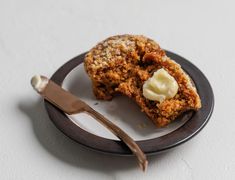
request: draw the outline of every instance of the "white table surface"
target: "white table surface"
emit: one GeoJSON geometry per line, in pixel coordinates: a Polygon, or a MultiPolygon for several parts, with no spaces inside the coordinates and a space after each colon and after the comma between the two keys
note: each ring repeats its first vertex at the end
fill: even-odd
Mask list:
{"type": "Polygon", "coordinates": [[[43,0],[39,1],[21,0],[1,0],[0,5],[0,98],[1,103],[0,114],[0,180],[37,180],[52,179],[61,180],[94,179],[98,180],[111,179],[121,180],[126,179],[164,180],[177,179],[181,180],[216,179],[230,180],[235,179],[235,87],[234,79],[235,72],[235,18],[234,1],[190,1],[186,0],[176,1],[117,1],[103,0],[99,1],[57,0],[43,0]],[[73,57],[89,49],[99,41],[111,35],[124,33],[143,34],[156,40],[163,47],[173,51],[189,59],[203,71],[210,81],[214,91],[216,104],[212,118],[205,128],[193,139],[170,152],[155,156],[149,157],[149,170],[144,174],[138,169],[134,158],[108,156],[85,149],[62,134],[50,121],[45,111],[42,101],[32,89],[29,82],[32,75],[37,74],[43,74],[50,77],[57,68],[73,57]]]}

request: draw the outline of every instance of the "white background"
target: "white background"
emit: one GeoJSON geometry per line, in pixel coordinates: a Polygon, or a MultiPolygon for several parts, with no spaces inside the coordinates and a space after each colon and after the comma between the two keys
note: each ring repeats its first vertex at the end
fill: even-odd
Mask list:
{"type": "Polygon", "coordinates": [[[7,180],[41,180],[48,179],[65,180],[92,179],[100,180],[107,179],[128,179],[163,180],[177,179],[182,180],[197,179],[235,179],[235,86],[234,82],[235,56],[235,6],[234,1],[225,0],[221,1],[192,1],[186,0],[172,1],[168,0],[162,1],[120,1],[102,0],[98,1],[42,0],[38,1],[32,0],[0,0],[0,107],[0,180],[7,180]],[[89,49],[99,41],[111,35],[124,33],[143,34],[156,40],[162,47],[173,51],[189,59],[203,71],[210,81],[214,90],[216,103],[212,118],[203,131],[190,141],[170,152],[155,156],[149,157],[149,170],[144,174],[138,169],[134,158],[108,156],[85,149],[69,139],[56,129],[49,119],[44,109],[42,101],[31,88],[29,82],[32,75],[37,74],[43,74],[50,77],[57,68],[73,57],[89,49]]]}

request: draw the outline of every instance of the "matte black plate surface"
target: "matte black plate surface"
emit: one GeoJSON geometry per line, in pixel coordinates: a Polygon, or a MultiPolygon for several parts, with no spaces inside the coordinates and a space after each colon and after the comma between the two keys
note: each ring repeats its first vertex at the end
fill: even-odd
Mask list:
{"type": "MultiPolygon", "coordinates": [[[[141,141],[137,141],[137,143],[146,154],[152,154],[161,152],[170,149],[183,143],[187,141],[199,132],[207,123],[212,113],[214,105],[214,97],[212,89],[207,79],[203,73],[194,65],[190,62],[184,58],[178,55],[168,51],[166,51],[167,55],[173,59],[182,66],[182,67],[191,78],[194,82],[202,101],[202,108],[197,112],[193,113],[192,117],[186,123],[176,130],[166,135],[157,138],[146,140],[141,141]]],[[[100,137],[90,133],[82,129],[71,121],[66,115],[50,103],[45,100],[45,106],[50,118],[55,125],[59,129],[66,135],[75,141],[85,146],[101,152],[116,154],[121,155],[132,155],[131,151],[127,148],[125,144],[120,141],[112,140],[100,137]]],[[[76,57],[66,63],[55,72],[51,79],[59,85],[62,85],[63,81],[68,74],[76,67],[83,62],[85,53],[84,53],[76,57]]]]}

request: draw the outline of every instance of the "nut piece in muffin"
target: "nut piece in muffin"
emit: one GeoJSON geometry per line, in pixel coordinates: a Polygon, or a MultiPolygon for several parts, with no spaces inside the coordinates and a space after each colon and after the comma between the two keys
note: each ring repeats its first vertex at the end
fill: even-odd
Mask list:
{"type": "MultiPolygon", "coordinates": [[[[118,35],[109,38],[99,43],[86,54],[84,63],[85,69],[92,81],[93,91],[97,99],[110,100],[117,94],[123,94],[134,100],[153,122],[159,127],[164,127],[185,111],[192,110],[198,110],[201,106],[200,98],[188,75],[184,72],[179,64],[167,57],[164,50],[154,41],[144,36],[138,35],[118,35]],[[149,96],[144,96],[143,87],[146,82],[153,77],[155,73],[160,70],[163,70],[167,78],[172,82],[177,81],[177,92],[174,88],[174,96],[169,96],[169,98],[161,98],[161,101],[145,98],[149,96]]],[[[167,85],[163,83],[163,89],[167,85]]]]}

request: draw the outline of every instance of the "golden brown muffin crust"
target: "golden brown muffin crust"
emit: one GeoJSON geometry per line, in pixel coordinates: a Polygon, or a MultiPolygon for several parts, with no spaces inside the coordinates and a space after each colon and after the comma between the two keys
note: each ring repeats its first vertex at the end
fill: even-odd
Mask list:
{"type": "Polygon", "coordinates": [[[160,127],[165,126],[185,111],[191,109],[198,110],[201,106],[201,102],[199,97],[188,76],[176,62],[167,57],[165,53],[156,42],[143,36],[135,35],[117,35],[119,36],[114,36],[107,39],[98,44],[87,53],[84,64],[86,70],[92,81],[94,94],[98,99],[111,100],[116,94],[121,93],[133,99],[156,125],[160,127]],[[161,103],[149,100],[144,97],[142,88],[145,81],[152,76],[154,72],[162,67],[171,75],[175,78],[179,86],[178,94],[173,98],[165,100],[161,103]]]}

